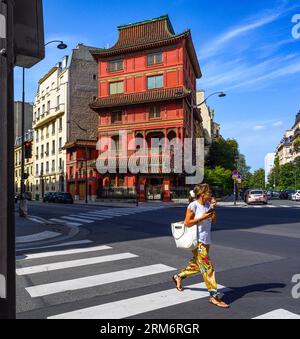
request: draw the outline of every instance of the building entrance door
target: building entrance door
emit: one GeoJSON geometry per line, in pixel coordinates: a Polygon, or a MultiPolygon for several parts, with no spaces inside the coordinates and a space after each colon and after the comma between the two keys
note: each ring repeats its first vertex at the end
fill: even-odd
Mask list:
{"type": "Polygon", "coordinates": [[[148,179],[147,181],[146,194],[147,200],[157,201],[162,200],[163,181],[163,179],[159,179],[155,178],[156,179],[148,179]]]}

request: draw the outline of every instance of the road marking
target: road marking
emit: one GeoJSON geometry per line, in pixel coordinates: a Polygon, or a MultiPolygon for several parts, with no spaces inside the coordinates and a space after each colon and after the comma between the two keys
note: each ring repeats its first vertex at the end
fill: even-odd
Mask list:
{"type": "Polygon", "coordinates": [[[252,319],[281,319],[300,319],[300,315],[295,314],[283,309],[279,309],[274,311],[273,311],[260,316],[252,319]]]}
{"type": "Polygon", "coordinates": [[[29,287],[25,288],[32,298],[41,297],[54,294],[68,291],[72,291],[99,286],[107,284],[139,278],[150,276],[173,271],[176,271],[176,268],[174,268],[160,264],[156,265],[147,266],[110,273],[103,274],[76,279],[52,283],[41,285],[29,287]]]}
{"type": "Polygon", "coordinates": [[[109,212],[98,212],[99,215],[114,216],[122,216],[125,214],[121,213],[109,212]]]}
{"type": "Polygon", "coordinates": [[[65,221],[67,220],[57,219],[50,219],[49,221],[58,223],[68,225],[66,226],[71,226],[78,227],[83,225],[81,223],[69,222],[65,221]]]}
{"type": "Polygon", "coordinates": [[[281,208],[289,208],[293,206],[285,205],[280,205],[281,208]]]}
{"type": "Polygon", "coordinates": [[[82,219],[75,216],[70,216],[68,217],[62,217],[62,219],[70,220],[79,222],[84,223],[93,223],[93,221],[85,219],[82,219]]]}
{"type": "MultiPolygon", "coordinates": [[[[67,250],[61,251],[52,252],[40,253],[26,255],[26,260],[30,260],[35,259],[52,257],[61,256],[71,255],[75,254],[88,253],[107,250],[113,249],[111,247],[107,246],[98,246],[96,247],[84,248],[67,250]]],[[[82,241],[81,244],[83,243],[82,241]]]]}
{"type": "Polygon", "coordinates": [[[61,244],[59,244],[48,246],[37,247],[29,248],[17,249],[16,252],[21,252],[33,250],[46,249],[60,247],[64,247],[78,245],[80,245],[89,244],[93,242],[89,240],[83,240],[81,241],[77,241],[69,242],[61,244]]]}
{"type": "Polygon", "coordinates": [[[45,222],[36,218],[32,217],[28,217],[27,219],[34,222],[41,224],[45,224],[45,222]]]}
{"type": "Polygon", "coordinates": [[[130,253],[123,253],[119,254],[89,258],[77,260],[53,263],[22,268],[16,270],[17,275],[21,276],[53,271],[71,268],[87,266],[110,262],[118,261],[127,259],[138,258],[138,256],[130,253]]]}
{"type": "Polygon", "coordinates": [[[102,215],[99,213],[93,213],[89,212],[88,214],[91,216],[96,216],[100,217],[104,219],[112,219],[113,217],[112,216],[102,215]]]}
{"type": "MultiPolygon", "coordinates": [[[[179,293],[175,288],[159,292],[128,299],[118,301],[83,309],[54,316],[47,318],[50,319],[122,319],[137,315],[142,314],[161,309],[182,304],[209,297],[209,293],[208,293],[204,283],[186,287],[184,293],[179,293]]],[[[219,289],[225,289],[221,285],[219,289]]]]}
{"type": "Polygon", "coordinates": [[[84,214],[78,214],[78,217],[90,220],[97,220],[101,221],[105,220],[105,219],[99,216],[95,216],[84,214]]]}
{"type": "Polygon", "coordinates": [[[16,238],[16,242],[21,244],[26,243],[36,242],[57,237],[61,235],[61,233],[47,231],[27,236],[19,237],[16,238]]]}

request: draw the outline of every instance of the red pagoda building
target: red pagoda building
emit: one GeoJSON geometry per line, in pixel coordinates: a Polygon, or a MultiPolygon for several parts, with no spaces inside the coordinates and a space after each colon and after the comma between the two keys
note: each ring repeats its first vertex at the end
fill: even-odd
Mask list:
{"type": "MultiPolygon", "coordinates": [[[[201,77],[201,72],[191,35],[190,30],[176,35],[168,16],[163,16],[156,19],[118,27],[119,33],[119,39],[112,48],[90,51],[99,64],[99,89],[98,98],[90,105],[93,110],[99,114],[98,138],[110,138],[115,141],[118,150],[135,138],[142,138],[151,146],[151,138],[163,138],[170,139],[179,138],[182,142],[186,137],[201,136],[201,115],[199,110],[192,108],[196,101],[196,80],[201,77]],[[123,139],[119,140],[119,131],[128,131],[123,139]]],[[[117,174],[108,173],[101,176],[98,191],[110,188],[138,188],[140,202],[152,197],[157,197],[166,201],[170,200],[172,187],[185,186],[184,177],[170,173],[165,174],[161,172],[136,175],[129,173],[117,174]]],[[[118,159],[122,158],[122,154],[117,154],[118,159]]]]}

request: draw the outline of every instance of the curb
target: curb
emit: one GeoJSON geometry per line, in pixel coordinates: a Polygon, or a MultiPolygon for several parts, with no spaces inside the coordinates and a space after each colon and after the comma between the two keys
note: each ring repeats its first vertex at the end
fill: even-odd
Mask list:
{"type": "Polygon", "coordinates": [[[18,244],[18,249],[26,249],[26,247],[38,244],[42,245],[52,243],[63,241],[70,239],[74,237],[80,233],[79,227],[62,224],[57,224],[44,219],[40,217],[32,216],[27,216],[28,220],[34,221],[39,223],[50,229],[37,233],[31,234],[27,236],[19,237],[19,238],[25,241],[16,241],[17,246],[18,244]],[[51,229],[51,227],[56,228],[62,228],[58,230],[56,229],[51,229]],[[36,240],[30,241],[31,237],[36,240]],[[64,233],[61,229],[66,230],[64,233]]]}

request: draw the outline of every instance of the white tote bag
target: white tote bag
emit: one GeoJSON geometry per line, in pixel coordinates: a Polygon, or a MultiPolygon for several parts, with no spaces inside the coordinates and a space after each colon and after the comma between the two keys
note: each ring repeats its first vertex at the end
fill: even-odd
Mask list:
{"type": "Polygon", "coordinates": [[[189,250],[194,250],[197,248],[198,244],[198,226],[196,225],[192,227],[189,227],[185,226],[184,222],[179,222],[171,225],[172,229],[172,232],[177,248],[189,250]]]}

